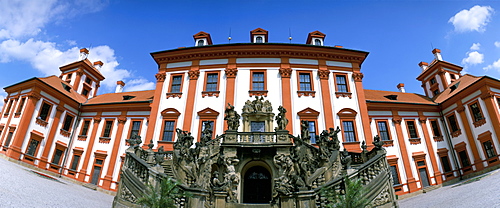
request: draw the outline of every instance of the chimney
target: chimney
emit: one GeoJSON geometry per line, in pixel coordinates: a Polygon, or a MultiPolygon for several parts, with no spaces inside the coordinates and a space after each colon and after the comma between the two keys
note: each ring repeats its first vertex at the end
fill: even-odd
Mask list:
{"type": "Polygon", "coordinates": [[[80,53],[79,60],[83,60],[87,59],[89,53],[88,49],[84,48],[82,48],[81,50],[80,48],[80,53]]]}
{"type": "Polygon", "coordinates": [[[397,86],[398,90],[403,93],[405,93],[404,84],[405,83],[399,83],[397,86]]]}
{"type": "Polygon", "coordinates": [[[435,48],[432,52],[434,55],[436,60],[443,61],[441,54],[441,53],[440,49],[435,48]]]}
{"type": "Polygon", "coordinates": [[[121,81],[117,81],[117,85],[116,88],[115,93],[120,93],[122,92],[125,85],[125,84],[124,82],[120,80],[121,81]]]}
{"type": "Polygon", "coordinates": [[[423,71],[425,71],[427,69],[428,65],[429,64],[425,62],[421,62],[418,64],[422,70],[423,71]]]}
{"type": "Polygon", "coordinates": [[[94,68],[97,68],[95,69],[100,70],[103,65],[103,62],[99,61],[97,61],[93,63],[94,68]]]}

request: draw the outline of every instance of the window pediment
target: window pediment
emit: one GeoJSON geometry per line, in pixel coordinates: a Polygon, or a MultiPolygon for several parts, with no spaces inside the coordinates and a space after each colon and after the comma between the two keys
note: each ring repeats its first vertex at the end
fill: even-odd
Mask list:
{"type": "Polygon", "coordinates": [[[177,118],[182,114],[179,111],[174,108],[168,108],[164,110],[161,113],[161,115],[165,118],[177,118]]]}
{"type": "Polygon", "coordinates": [[[343,118],[354,118],[357,114],[358,113],[354,110],[349,108],[345,108],[341,110],[336,114],[340,117],[343,118]]]}
{"type": "Polygon", "coordinates": [[[197,113],[200,118],[214,118],[218,117],[218,116],[220,113],[210,108],[206,108],[198,112],[197,113]]]}
{"type": "Polygon", "coordinates": [[[306,108],[298,112],[297,115],[302,118],[317,118],[319,116],[320,112],[308,107],[309,108],[306,108]]]}

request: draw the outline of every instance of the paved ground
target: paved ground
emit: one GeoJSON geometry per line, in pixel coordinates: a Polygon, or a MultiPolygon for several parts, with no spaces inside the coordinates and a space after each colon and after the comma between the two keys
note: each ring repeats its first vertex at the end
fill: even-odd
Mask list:
{"type": "Polygon", "coordinates": [[[21,207],[60,208],[65,208],[69,207],[74,208],[85,208],[89,207],[94,208],[108,208],[112,206],[113,196],[92,190],[57,177],[53,179],[48,178],[35,173],[30,169],[8,161],[0,156],[0,207],[21,207]]]}
{"type": "Polygon", "coordinates": [[[500,207],[500,170],[496,170],[461,182],[459,183],[443,187],[414,197],[401,200],[399,202],[400,207],[405,208],[451,208],[464,207],[473,208],[500,207]]]}

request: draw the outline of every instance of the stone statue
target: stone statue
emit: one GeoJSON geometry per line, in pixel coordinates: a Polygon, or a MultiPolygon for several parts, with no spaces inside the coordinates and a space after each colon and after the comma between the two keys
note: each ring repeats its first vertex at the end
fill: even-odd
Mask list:
{"type": "Polygon", "coordinates": [[[225,112],[225,116],[224,120],[227,120],[228,128],[228,130],[237,130],[240,124],[239,125],[240,115],[234,110],[234,106],[232,106],[229,102],[228,105],[226,108],[225,112]]]}
{"type": "Polygon", "coordinates": [[[142,143],[141,137],[137,135],[133,135],[131,138],[126,140],[126,142],[128,142],[129,143],[131,148],[135,148],[137,146],[141,143],[142,143]]]}
{"type": "Polygon", "coordinates": [[[256,113],[257,112],[263,112],[263,101],[262,103],[263,97],[260,97],[260,99],[257,95],[256,97],[256,101],[255,99],[252,103],[254,107],[256,113]]]}
{"type": "MultiPolygon", "coordinates": [[[[297,175],[300,179],[301,180],[297,179],[295,181],[297,182],[304,183],[314,170],[315,166],[314,168],[313,162],[315,162],[315,159],[309,148],[304,144],[303,140],[299,137],[290,136],[294,139],[295,146],[291,147],[291,155],[292,159],[294,162],[294,169],[296,173],[295,175],[297,175]]],[[[298,186],[299,189],[304,188],[303,184],[302,186],[298,186]]],[[[301,184],[297,184],[295,185],[299,185],[301,184]]]]}
{"type": "Polygon", "coordinates": [[[288,119],[286,117],[285,113],[287,112],[285,108],[283,106],[279,106],[278,111],[279,109],[279,114],[276,116],[277,126],[275,130],[282,130],[286,129],[286,127],[288,123],[288,119]]]}
{"type": "Polygon", "coordinates": [[[350,165],[352,161],[352,159],[347,150],[344,147],[344,151],[342,151],[342,155],[341,162],[343,165],[345,170],[346,170],[350,168],[350,165]]]}
{"type": "Polygon", "coordinates": [[[227,172],[224,178],[225,178],[225,182],[227,183],[226,188],[227,193],[228,191],[228,195],[227,202],[236,203],[238,202],[237,197],[237,190],[240,179],[238,174],[235,172],[235,168],[234,166],[238,164],[239,160],[235,157],[230,157],[225,160],[227,171],[227,172]]]}
{"type": "Polygon", "coordinates": [[[263,104],[263,112],[270,113],[272,113],[272,106],[269,100],[266,100],[263,104]]]}
{"type": "Polygon", "coordinates": [[[338,139],[338,133],[341,131],[339,127],[337,125],[337,129],[335,131],[333,128],[329,128],[329,137],[330,137],[332,142],[332,146],[331,146],[333,150],[339,150],[340,148],[340,143],[338,139]]]}
{"type": "Polygon", "coordinates": [[[204,126],[202,132],[202,138],[200,140],[203,145],[204,145],[209,142],[212,138],[212,134],[213,132],[211,122],[204,122],[204,126]]]}
{"type": "Polygon", "coordinates": [[[212,179],[212,190],[217,191],[223,191],[225,187],[225,183],[222,181],[220,181],[219,177],[219,173],[218,171],[214,171],[212,179]]]}
{"type": "Polygon", "coordinates": [[[382,150],[382,145],[383,147],[384,142],[380,140],[380,138],[377,134],[374,138],[374,139],[373,143],[376,149],[381,150],[382,150]]]}
{"type": "Polygon", "coordinates": [[[253,113],[255,111],[253,107],[252,101],[248,100],[245,103],[245,104],[242,111],[244,112],[242,113],[253,113]]]}
{"type": "Polygon", "coordinates": [[[310,139],[309,122],[306,120],[301,120],[301,138],[304,139],[310,139]]]}

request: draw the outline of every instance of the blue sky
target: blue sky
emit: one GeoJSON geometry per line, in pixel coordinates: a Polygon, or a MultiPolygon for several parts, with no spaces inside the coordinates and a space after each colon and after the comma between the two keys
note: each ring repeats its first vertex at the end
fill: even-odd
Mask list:
{"type": "MultiPolygon", "coordinates": [[[[117,80],[126,81],[125,91],[154,89],[157,66],[149,53],[158,51],[193,46],[193,34],[202,31],[210,33],[214,44],[228,43],[229,30],[231,31],[232,43],[249,42],[249,31],[259,27],[268,30],[270,42],[288,43],[289,30],[293,38],[291,43],[305,43],[308,33],[317,30],[326,34],[325,45],[331,46],[340,45],[346,48],[370,52],[362,67],[364,88],[395,91],[397,83],[404,83],[408,92],[423,94],[420,84],[415,78],[422,72],[418,66],[419,61],[432,62],[432,47],[441,49],[444,61],[464,66],[464,73],[500,78],[500,3],[493,1],[329,1],[181,1],[140,1],[73,0],[69,1],[48,0],[44,1],[30,0],[0,0],[0,86],[4,87],[35,76],[42,77],[60,73],[58,67],[77,60],[79,48],[90,48],[89,60],[94,61],[100,60],[104,62],[102,72],[106,77],[98,93],[112,93],[117,80]]],[[[7,95],[1,91],[0,98],[7,95]]]]}

